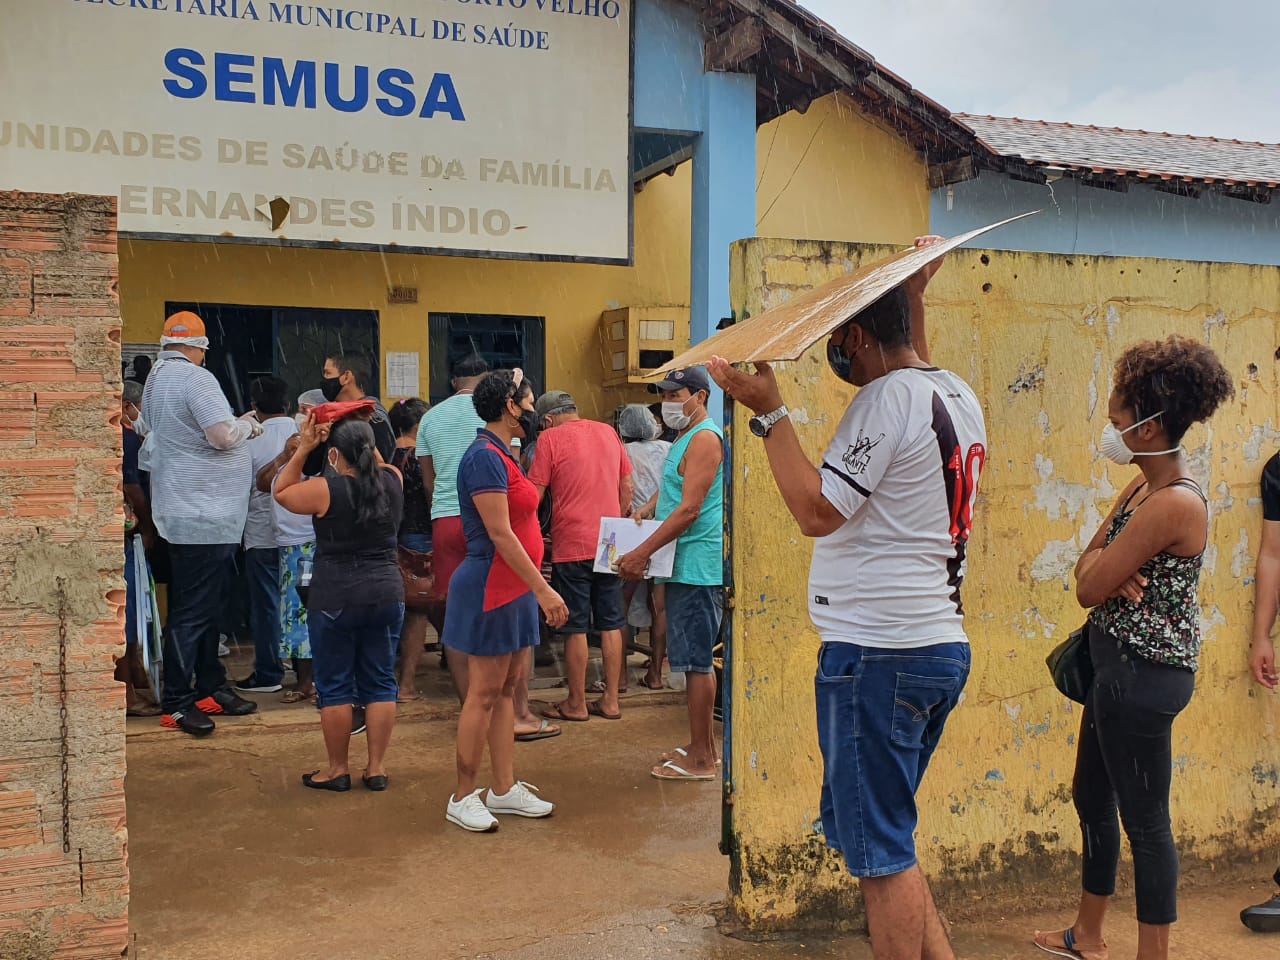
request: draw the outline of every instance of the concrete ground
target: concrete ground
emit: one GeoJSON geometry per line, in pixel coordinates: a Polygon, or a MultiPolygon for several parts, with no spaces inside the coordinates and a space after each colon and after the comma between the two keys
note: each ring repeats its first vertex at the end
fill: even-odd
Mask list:
{"type": "MultiPolygon", "coordinates": [[[[766,960],[871,957],[865,940],[810,937],[758,945],[725,938],[712,919],[724,896],[728,863],[717,851],[720,823],[719,784],[661,784],[647,776],[658,751],[683,742],[683,706],[629,704],[623,721],[570,724],[561,738],[517,746],[518,775],[536,784],[560,806],[549,821],[506,820],[496,835],[469,835],[444,821],[444,805],[452,788],[453,724],[419,716],[398,727],[389,758],[390,789],[333,794],[304,790],[298,778],[324,761],[315,713],[297,713],[304,728],[254,719],[220,720],[217,735],[203,742],[131,724],[127,786],[134,960],[402,960],[489,958],[496,960],[766,960]]],[[[1280,939],[1252,936],[1236,919],[1239,907],[1271,895],[1260,869],[1258,883],[1193,890],[1184,897],[1172,954],[1180,960],[1275,960],[1280,939]]],[[[996,960],[1042,956],[1028,944],[1030,930],[1060,924],[1060,915],[1012,917],[956,927],[958,956],[996,960]]],[[[1116,960],[1134,956],[1132,904],[1120,902],[1109,938],[1116,960]]],[[[358,775],[364,741],[356,737],[351,764],[358,775]]]]}

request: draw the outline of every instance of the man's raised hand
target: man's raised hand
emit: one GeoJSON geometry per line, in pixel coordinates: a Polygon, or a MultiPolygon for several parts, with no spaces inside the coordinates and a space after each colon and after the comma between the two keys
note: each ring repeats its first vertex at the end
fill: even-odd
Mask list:
{"type": "Polygon", "coordinates": [[[765,362],[754,363],[756,374],[750,374],[736,368],[723,358],[713,357],[706,364],[707,371],[715,382],[722,388],[727,396],[745,405],[757,414],[770,413],[783,405],[780,389],[771,365],[765,362]]]}

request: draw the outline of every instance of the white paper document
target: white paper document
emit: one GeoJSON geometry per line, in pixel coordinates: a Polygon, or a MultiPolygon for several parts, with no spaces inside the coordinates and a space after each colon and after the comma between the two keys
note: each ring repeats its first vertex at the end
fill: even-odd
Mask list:
{"type": "MultiPolygon", "coordinates": [[[[620,558],[636,548],[661,527],[658,521],[644,521],[639,524],[628,518],[607,518],[602,518],[599,540],[594,562],[594,572],[617,574],[617,563],[620,558]]],[[[674,541],[659,549],[651,558],[647,574],[651,577],[670,577],[673,570],[676,545],[674,541]]]]}
{"type": "Polygon", "coordinates": [[[387,352],[386,360],[387,393],[389,397],[400,398],[409,398],[417,396],[420,390],[419,369],[419,352],[387,352]]]}

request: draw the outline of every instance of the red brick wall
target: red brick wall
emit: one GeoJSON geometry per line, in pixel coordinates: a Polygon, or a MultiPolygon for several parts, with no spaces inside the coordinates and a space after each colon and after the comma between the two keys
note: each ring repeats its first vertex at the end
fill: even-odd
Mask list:
{"type": "Polygon", "coordinates": [[[108,198],[0,192],[0,958],[118,959],[126,946],[128,892],[123,687],[112,680],[113,656],[123,650],[123,605],[119,412],[120,366],[115,200],[108,198]],[[61,731],[63,675],[67,713],[65,738],[61,731]],[[67,759],[66,785],[61,772],[64,752],[67,759]],[[65,635],[65,671],[59,664],[65,635]]]}

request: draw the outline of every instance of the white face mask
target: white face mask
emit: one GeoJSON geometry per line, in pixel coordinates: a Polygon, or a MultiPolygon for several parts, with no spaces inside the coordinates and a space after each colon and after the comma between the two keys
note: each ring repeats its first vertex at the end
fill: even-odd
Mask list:
{"type": "Polygon", "coordinates": [[[299,412],[295,414],[294,418],[296,423],[300,428],[307,418],[308,413],[299,412]]]}
{"type": "Polygon", "coordinates": [[[662,417],[665,424],[670,428],[677,431],[685,430],[691,419],[690,415],[685,413],[685,405],[688,401],[680,402],[662,402],[662,417]]]}
{"type": "Polygon", "coordinates": [[[1104,428],[1099,447],[1104,456],[1119,465],[1129,465],[1137,456],[1158,456],[1174,453],[1182,448],[1178,446],[1166,451],[1138,452],[1132,450],[1124,439],[1125,434],[1150,421],[1155,419],[1162,414],[1157,414],[1139,421],[1122,431],[1109,422],[1104,428]]]}

